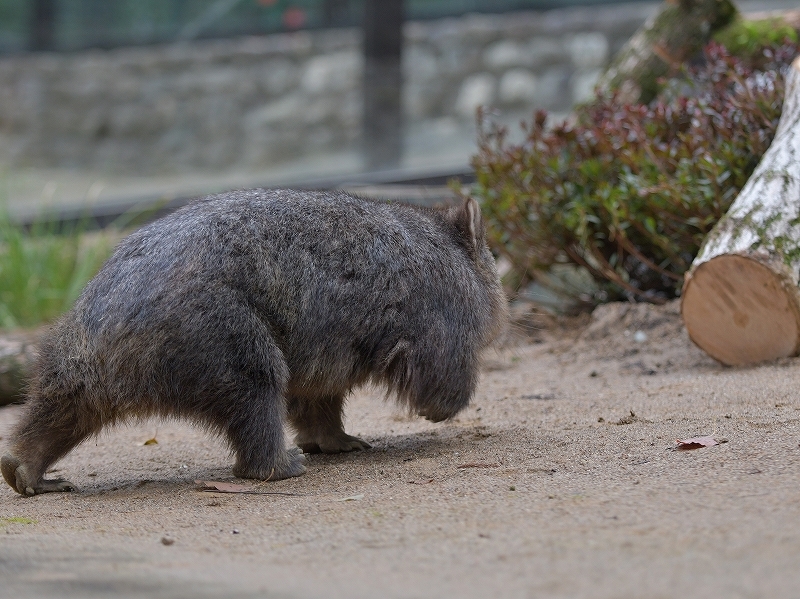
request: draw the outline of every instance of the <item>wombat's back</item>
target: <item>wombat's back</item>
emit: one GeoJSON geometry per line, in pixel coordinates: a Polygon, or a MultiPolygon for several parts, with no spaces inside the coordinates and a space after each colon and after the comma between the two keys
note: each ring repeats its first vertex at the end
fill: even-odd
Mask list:
{"type": "MultiPolygon", "coordinates": [[[[347,389],[373,375],[384,376],[394,360],[394,371],[425,359],[430,367],[463,361],[466,370],[489,340],[502,314],[502,297],[492,259],[485,247],[469,248],[458,225],[443,212],[365,200],[342,193],[255,190],[223,194],[196,203],[146,227],[127,238],[78,301],[75,310],[81,324],[100,338],[146,334],[180,327],[194,339],[206,326],[232,297],[252,307],[264,319],[284,355],[294,387],[312,386],[318,391],[347,389]]],[[[407,391],[408,381],[393,380],[398,391],[407,391]]],[[[437,386],[451,386],[458,381],[442,381],[437,386]]]]}

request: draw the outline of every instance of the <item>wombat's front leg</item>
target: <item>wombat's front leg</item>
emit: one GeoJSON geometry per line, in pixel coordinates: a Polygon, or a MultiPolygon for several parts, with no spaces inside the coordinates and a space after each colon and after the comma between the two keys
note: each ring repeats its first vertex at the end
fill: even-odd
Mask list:
{"type": "Polygon", "coordinates": [[[290,397],[288,401],[288,413],[291,424],[298,431],[294,441],[305,453],[335,453],[371,449],[368,443],[354,436],[344,433],[342,418],[344,395],[331,395],[319,397],[290,397]]]}

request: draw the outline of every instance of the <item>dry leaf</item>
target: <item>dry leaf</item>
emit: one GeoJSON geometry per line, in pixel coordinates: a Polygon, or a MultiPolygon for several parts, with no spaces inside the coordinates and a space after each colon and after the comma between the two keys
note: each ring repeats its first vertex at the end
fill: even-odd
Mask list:
{"type": "Polygon", "coordinates": [[[243,493],[254,492],[251,486],[229,483],[218,481],[208,481],[196,480],[195,483],[198,487],[199,490],[208,491],[217,491],[225,493],[243,493]]]}
{"type": "Polygon", "coordinates": [[[680,450],[690,450],[717,445],[720,443],[711,436],[705,436],[699,437],[681,440],[676,440],[677,445],[676,445],[675,449],[680,450]]]}
{"type": "Polygon", "coordinates": [[[158,442],[156,438],[154,437],[152,438],[147,440],[142,444],[145,446],[158,444],[158,442]]]}
{"type": "Polygon", "coordinates": [[[360,500],[364,498],[364,494],[358,494],[341,499],[340,501],[345,502],[352,501],[356,501],[360,500]]]}
{"type": "Polygon", "coordinates": [[[638,419],[636,415],[633,410],[629,410],[631,415],[620,418],[617,422],[613,424],[620,425],[628,425],[633,423],[637,421],[638,419]]]}

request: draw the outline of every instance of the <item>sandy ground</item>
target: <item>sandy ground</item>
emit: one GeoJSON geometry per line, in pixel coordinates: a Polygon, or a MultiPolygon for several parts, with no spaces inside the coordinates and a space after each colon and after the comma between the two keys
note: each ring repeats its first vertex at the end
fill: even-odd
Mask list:
{"type": "MultiPolygon", "coordinates": [[[[434,424],[408,417],[374,390],[359,391],[348,404],[348,431],[365,437],[375,448],[358,454],[310,457],[309,472],[301,478],[264,484],[232,479],[230,458],[219,441],[182,423],[151,422],[114,430],[80,447],[57,465],[58,473],[79,485],[80,492],[24,498],[0,488],[0,597],[342,597],[677,598],[689,596],[800,598],[800,359],[735,370],[721,367],[692,346],[680,324],[677,308],[619,304],[602,308],[582,327],[546,326],[522,342],[491,354],[473,405],[452,423],[434,424]],[[194,479],[242,482],[263,495],[207,493],[195,490],[194,479]],[[710,434],[726,443],[692,451],[673,451],[676,439],[710,434]],[[159,444],[142,445],[154,436],[159,444]]],[[[0,409],[0,435],[4,435],[20,411],[14,406],[0,409]]],[[[545,321],[529,317],[536,329],[545,321]]]]}

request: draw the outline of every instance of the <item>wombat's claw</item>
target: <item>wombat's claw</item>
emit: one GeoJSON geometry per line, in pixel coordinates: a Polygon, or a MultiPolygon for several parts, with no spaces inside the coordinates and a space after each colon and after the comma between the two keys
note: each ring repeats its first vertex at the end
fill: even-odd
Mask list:
{"type": "MultiPolygon", "coordinates": [[[[359,451],[370,449],[373,447],[369,443],[357,437],[348,435],[345,435],[337,440],[338,446],[338,451],[342,452],[359,451]]],[[[326,446],[321,446],[322,452],[329,452],[326,446]]]]}
{"type": "Polygon", "coordinates": [[[295,476],[299,476],[303,474],[307,471],[307,466],[308,460],[301,447],[290,447],[287,451],[290,457],[290,465],[286,472],[284,478],[295,476]]]}
{"type": "Polygon", "coordinates": [[[371,448],[370,444],[357,437],[341,433],[340,434],[312,441],[299,441],[298,445],[302,448],[305,453],[339,453],[366,450],[371,448]]]}
{"type": "Polygon", "coordinates": [[[32,481],[25,466],[14,456],[7,454],[0,459],[0,470],[5,480],[14,490],[23,495],[30,496],[51,492],[67,492],[77,490],[74,484],[62,478],[54,479],[40,479],[37,481],[32,481]]]}
{"type": "Polygon", "coordinates": [[[305,463],[307,460],[305,456],[302,447],[294,446],[287,449],[287,452],[292,456],[296,456],[300,459],[305,463]]]}
{"type": "Polygon", "coordinates": [[[52,492],[71,492],[77,490],[74,484],[67,480],[62,478],[56,479],[41,479],[35,487],[26,487],[25,494],[30,496],[31,495],[52,492]]]}

